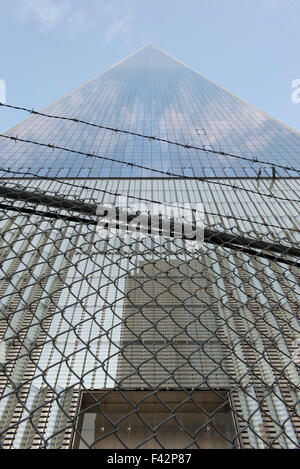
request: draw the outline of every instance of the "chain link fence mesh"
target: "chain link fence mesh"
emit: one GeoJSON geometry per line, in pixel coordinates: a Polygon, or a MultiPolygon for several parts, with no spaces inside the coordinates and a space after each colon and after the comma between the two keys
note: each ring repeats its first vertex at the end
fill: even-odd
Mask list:
{"type": "Polygon", "coordinates": [[[300,448],[299,305],[299,256],[296,234],[288,230],[260,229],[243,233],[235,226],[221,226],[220,221],[210,223],[202,246],[194,251],[184,239],[146,236],[141,240],[117,236],[100,239],[96,232],[97,218],[86,202],[71,199],[69,209],[64,203],[60,208],[49,200],[38,205],[35,199],[43,195],[28,183],[25,189],[35,195],[21,201],[12,189],[24,189],[23,185],[2,181],[0,267],[1,274],[0,379],[0,443],[2,448],[66,448],[163,448],[300,448]],[[243,245],[239,242],[241,237],[248,242],[243,245]]]}

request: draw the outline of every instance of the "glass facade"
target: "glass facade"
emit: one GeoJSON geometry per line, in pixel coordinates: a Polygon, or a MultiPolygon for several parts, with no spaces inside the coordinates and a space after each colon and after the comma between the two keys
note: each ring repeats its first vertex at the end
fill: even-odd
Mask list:
{"type": "MultiPolygon", "coordinates": [[[[24,139],[53,144],[70,149],[99,155],[189,177],[255,177],[261,168],[261,177],[272,176],[272,166],[252,163],[252,159],[258,158],[267,162],[296,167],[300,156],[300,135],[218,86],[183,64],[153,46],[146,46],[140,50],[45,109],[45,113],[81,119],[93,123],[168,139],[178,142],[243,156],[249,158],[249,162],[202,151],[189,150],[168,144],[90,127],[83,124],[37,116],[32,116],[7,133],[24,139]]],[[[161,176],[148,170],[131,167],[125,164],[82,156],[29,144],[2,140],[0,144],[0,166],[22,172],[31,171],[42,176],[59,177],[122,178],[161,176]]],[[[295,176],[299,174],[278,169],[277,176],[295,176]]]]}
{"type": "MultiPolygon", "coordinates": [[[[142,402],[140,411],[153,428],[166,419],[166,425],[159,430],[159,438],[165,447],[190,445],[192,441],[200,447],[295,447],[300,424],[289,403],[298,403],[299,374],[290,360],[293,336],[300,328],[298,316],[299,278],[293,268],[206,243],[197,254],[185,248],[183,240],[169,241],[161,237],[155,248],[150,236],[142,244],[116,238],[101,240],[93,226],[4,211],[0,224],[2,234],[1,293],[9,314],[1,326],[0,331],[11,347],[12,375],[1,377],[0,431],[15,422],[4,443],[5,448],[45,447],[56,448],[75,446],[118,447],[118,437],[130,448],[149,437],[148,429],[135,417],[119,425],[121,416],[130,412],[116,391],[145,392],[154,400],[153,389],[169,404],[177,405],[184,398],[180,393],[191,392],[198,409],[188,406],[177,411],[181,427],[168,420],[169,414],[156,402],[142,402]],[[104,390],[108,391],[102,403],[111,421],[108,426],[101,406],[89,408],[88,397],[100,399],[104,390]],[[69,421],[75,422],[83,440],[71,436],[69,421]],[[13,336],[22,334],[29,345],[23,350],[13,336]],[[189,430],[184,436],[181,426],[189,430]]],[[[45,113],[84,120],[88,122],[244,156],[251,162],[190,149],[63,120],[34,115],[7,133],[19,138],[66,147],[189,177],[167,178],[155,172],[105,160],[91,158],[30,144],[0,139],[0,166],[22,174],[35,173],[42,178],[14,180],[13,174],[3,170],[0,175],[9,178],[6,185],[87,202],[119,205],[120,195],[174,204],[204,204],[205,224],[214,229],[270,240],[274,237],[288,244],[297,245],[299,183],[292,172],[276,170],[277,175],[288,179],[255,181],[259,168],[262,177],[272,177],[272,163],[296,167],[300,154],[300,135],[254,108],[153,46],[147,46],[45,109],[45,113]],[[269,162],[263,167],[252,162],[253,157],[269,162]],[[229,178],[222,187],[217,178],[229,178]],[[195,180],[204,177],[217,179],[213,181],[195,180]],[[60,179],[46,181],[43,176],[60,179]]],[[[145,396],[132,395],[133,404],[145,396]]]]}

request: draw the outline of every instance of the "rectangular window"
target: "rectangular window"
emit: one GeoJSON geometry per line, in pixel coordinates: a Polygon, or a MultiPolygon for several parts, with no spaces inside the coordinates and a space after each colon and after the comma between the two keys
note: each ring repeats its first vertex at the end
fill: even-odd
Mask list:
{"type": "Polygon", "coordinates": [[[81,449],[137,449],[227,449],[235,447],[235,428],[227,392],[204,391],[189,392],[179,391],[159,391],[154,394],[148,391],[127,391],[121,393],[116,391],[106,392],[100,392],[82,393],[81,400],[80,416],[77,423],[77,429],[72,448],[81,449]]]}

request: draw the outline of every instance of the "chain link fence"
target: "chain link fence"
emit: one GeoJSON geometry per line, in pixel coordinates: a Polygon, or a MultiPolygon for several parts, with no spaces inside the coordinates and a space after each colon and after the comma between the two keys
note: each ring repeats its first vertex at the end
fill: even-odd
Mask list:
{"type": "Polygon", "coordinates": [[[140,448],[187,448],[300,448],[300,382],[299,267],[300,247],[294,230],[258,229],[244,234],[235,226],[224,227],[219,221],[205,225],[203,245],[192,248],[188,240],[173,236],[144,236],[139,239],[118,234],[101,239],[97,232],[98,219],[95,204],[38,191],[35,187],[3,181],[0,190],[1,227],[0,380],[0,444],[3,449],[38,448],[64,449],[69,448],[140,448]]]}

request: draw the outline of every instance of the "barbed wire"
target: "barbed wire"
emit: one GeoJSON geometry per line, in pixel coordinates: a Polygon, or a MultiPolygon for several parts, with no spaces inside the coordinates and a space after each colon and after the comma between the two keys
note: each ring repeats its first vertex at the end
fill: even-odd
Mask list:
{"type": "MultiPolygon", "coordinates": [[[[90,213],[96,208],[74,200],[29,194],[22,207],[15,189],[17,215],[7,212],[2,219],[0,271],[3,276],[0,305],[2,358],[1,375],[0,442],[4,449],[60,448],[84,446],[88,448],[114,447],[115,440],[126,450],[152,442],[160,448],[170,448],[175,440],[183,447],[220,447],[225,443],[231,448],[299,448],[299,368],[293,342],[299,335],[296,262],[289,268],[278,264],[281,256],[272,256],[270,248],[265,253],[274,264],[263,262],[264,252],[253,252],[252,246],[260,247],[254,239],[246,240],[247,247],[234,245],[218,233],[219,246],[206,246],[198,253],[191,252],[182,241],[162,239],[142,242],[117,236],[97,244],[94,226],[65,223],[65,208],[75,208],[90,213]],[[55,202],[63,211],[45,214],[62,220],[57,223],[46,223],[42,218],[20,217],[20,210],[31,210],[30,197],[37,204],[55,202]],[[88,435],[82,422],[87,412],[93,412],[95,419],[88,419],[88,435]]],[[[218,240],[207,231],[207,242],[218,240]]],[[[44,217],[45,213],[38,210],[35,214],[44,217]]]]}
{"type": "Polygon", "coordinates": [[[89,122],[81,119],[55,115],[43,113],[29,108],[0,103],[0,106],[12,109],[24,111],[34,115],[73,122],[82,124],[96,128],[107,130],[117,133],[121,133],[164,143],[181,147],[188,150],[193,149],[198,151],[202,151],[213,154],[242,160],[257,164],[262,164],[270,166],[273,168],[279,168],[288,171],[292,171],[300,174],[300,169],[258,159],[259,158],[248,158],[241,155],[238,155],[222,151],[223,150],[218,151],[213,149],[209,149],[204,147],[199,147],[194,145],[177,142],[159,137],[152,136],[132,131],[115,128],[89,122]]]}
{"type": "MultiPolygon", "coordinates": [[[[13,174],[19,174],[33,176],[43,180],[55,182],[59,182],[72,188],[91,190],[105,194],[117,197],[121,197],[125,196],[131,199],[137,200],[140,202],[149,202],[147,203],[162,205],[167,207],[174,208],[174,204],[155,200],[143,197],[136,196],[127,194],[118,193],[94,187],[67,182],[67,180],[63,180],[55,178],[51,178],[47,176],[41,176],[36,173],[30,172],[31,171],[22,172],[10,170],[0,167],[0,171],[4,171],[13,174]]],[[[278,225],[267,223],[257,221],[252,219],[242,218],[237,216],[227,215],[215,212],[210,212],[205,209],[205,214],[208,215],[250,223],[269,228],[273,228],[295,232],[299,233],[299,229],[285,227],[278,225]]],[[[180,205],[176,205],[176,208],[184,210],[186,208],[180,205]]],[[[196,212],[196,209],[191,208],[191,212],[196,212]]],[[[21,186],[25,189],[28,187],[21,186]]]]}
{"type": "MultiPolygon", "coordinates": [[[[95,215],[97,205],[50,195],[35,188],[35,193],[22,193],[1,178],[0,196],[13,199],[16,205],[0,203],[0,209],[6,212],[1,224],[1,292],[0,369],[1,373],[0,448],[87,448],[120,447],[130,449],[149,444],[165,450],[176,440],[180,447],[277,448],[300,449],[299,348],[294,353],[300,330],[297,299],[298,277],[293,269],[300,264],[282,256],[299,257],[300,249],[281,244],[281,240],[272,243],[234,233],[234,226],[230,233],[217,231],[214,222],[205,231],[205,242],[217,245],[196,255],[174,240],[137,244],[134,239],[107,239],[104,244],[95,243],[95,221],[81,215],[95,215]],[[89,418],[88,435],[83,421],[87,412],[94,412],[94,424],[89,418]],[[43,223],[43,216],[68,223],[43,223]],[[47,210],[33,209],[31,204],[43,205],[47,210]],[[22,223],[21,214],[28,214],[27,223],[22,223]],[[66,211],[77,211],[77,216],[65,215],[66,211]],[[80,223],[84,226],[68,226],[69,222],[80,223]],[[185,403],[189,406],[189,415],[185,417],[185,403]],[[293,267],[283,269],[279,262],[293,267]],[[145,412],[145,401],[150,410],[145,412]],[[18,213],[15,217],[8,210],[18,213]],[[276,263],[263,262],[260,258],[276,263]]],[[[3,169],[8,173],[34,176],[40,179],[120,197],[124,195],[33,173],[3,169]]],[[[289,231],[294,229],[231,216],[205,213],[289,231]]],[[[173,205],[136,196],[125,197],[163,205],[173,205]]],[[[257,194],[292,202],[298,201],[256,192],[257,194]]],[[[206,180],[175,175],[183,179],[206,180]]],[[[244,189],[220,183],[233,189],[244,189]]]]}
{"type": "Polygon", "coordinates": [[[174,177],[174,178],[187,179],[191,179],[201,181],[205,181],[210,184],[215,184],[220,186],[229,187],[235,190],[239,190],[269,198],[273,198],[279,200],[299,203],[300,201],[299,199],[290,199],[273,195],[274,194],[268,194],[234,185],[223,183],[203,177],[195,177],[191,178],[187,176],[169,171],[165,171],[154,168],[149,167],[135,163],[99,155],[92,153],[83,152],[79,150],[74,150],[67,148],[48,143],[48,144],[31,140],[26,139],[22,139],[16,136],[12,136],[0,134],[0,138],[2,138],[18,142],[26,143],[48,148],[55,150],[65,151],[69,153],[76,154],[90,158],[92,158],[118,163],[132,167],[137,167],[137,168],[149,171],[156,173],[174,177]]]}
{"type": "MultiPolygon", "coordinates": [[[[13,200],[32,203],[37,205],[41,204],[69,211],[74,211],[86,215],[97,215],[100,208],[104,212],[108,209],[106,204],[88,204],[78,200],[55,196],[41,193],[36,191],[34,192],[12,188],[5,186],[0,186],[0,196],[8,197],[13,200]]],[[[211,239],[215,238],[216,242],[229,243],[233,242],[240,245],[265,249],[270,249],[276,252],[287,254],[293,256],[300,257],[300,249],[272,242],[260,241],[248,239],[237,234],[229,234],[212,231],[208,228],[205,228],[206,237],[211,239]],[[217,238],[221,235],[220,239],[217,238]]],[[[143,222],[152,227],[151,218],[157,218],[157,220],[167,216],[161,213],[157,215],[148,211],[143,213],[147,215],[143,222]]],[[[141,213],[140,210],[133,210],[125,206],[125,211],[126,217],[129,221],[136,218],[137,215],[141,213]]],[[[115,206],[117,219],[121,209],[115,206]]],[[[195,221],[190,221],[196,229],[195,221]]],[[[183,239],[189,239],[183,234],[183,239]]],[[[173,214],[173,224],[175,219],[173,214]]],[[[162,220],[158,223],[161,224],[162,220]]]]}
{"type": "MultiPolygon", "coordinates": [[[[242,250],[246,253],[267,258],[267,259],[295,266],[300,267],[300,264],[277,257],[258,253],[251,248],[258,249],[262,251],[270,251],[294,257],[300,257],[300,249],[294,247],[280,244],[273,242],[272,243],[257,239],[245,238],[245,236],[224,232],[216,231],[209,228],[204,228],[204,240],[207,242],[238,250],[242,250]]],[[[0,196],[9,198],[16,201],[28,202],[32,204],[42,205],[78,213],[91,216],[97,215],[99,206],[94,204],[87,204],[77,200],[73,200],[45,194],[12,188],[5,186],[0,186],[0,196]]],[[[74,217],[67,216],[62,217],[61,214],[53,214],[53,212],[29,211],[19,207],[16,211],[46,216],[56,219],[60,219],[96,225],[97,221],[74,217]]],[[[127,221],[123,228],[127,229],[131,221],[135,219],[139,212],[130,212],[127,207],[125,212],[127,221]]],[[[154,215],[149,213],[144,221],[147,225],[150,234],[152,225],[151,220],[154,215]]],[[[175,219],[170,219],[170,234],[174,229],[175,219]]],[[[162,227],[164,217],[161,213],[157,220],[162,227]]],[[[116,208],[116,221],[118,227],[119,225],[119,208],[116,208]]],[[[182,222],[183,229],[180,237],[183,239],[190,239],[185,237],[184,222],[182,222]]],[[[107,206],[102,205],[104,212],[107,206]]],[[[157,233],[159,234],[162,228],[159,228],[157,233]]],[[[10,207],[2,205],[2,208],[10,207]]],[[[122,224],[119,228],[122,229],[122,224]]]]}

